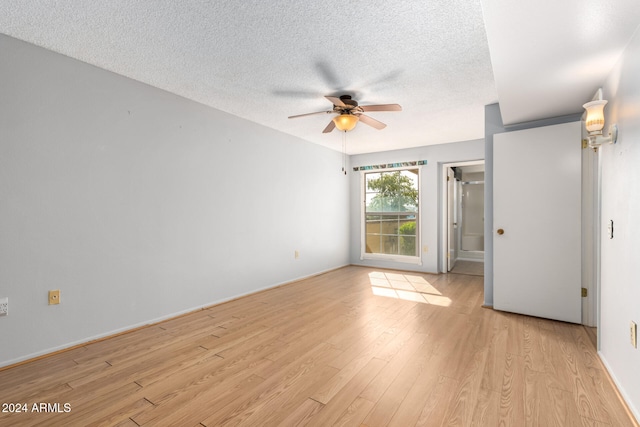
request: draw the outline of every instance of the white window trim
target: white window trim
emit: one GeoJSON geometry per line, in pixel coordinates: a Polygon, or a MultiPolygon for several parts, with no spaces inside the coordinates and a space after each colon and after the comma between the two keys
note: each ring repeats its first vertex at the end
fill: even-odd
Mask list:
{"type": "Polygon", "coordinates": [[[361,207],[361,215],[360,219],[361,233],[361,260],[375,260],[388,261],[418,265],[422,265],[421,249],[422,247],[421,239],[422,233],[422,199],[421,195],[422,189],[422,182],[421,178],[422,170],[422,166],[407,166],[405,167],[388,168],[377,170],[366,170],[360,171],[361,207]],[[366,226],[365,222],[366,212],[366,190],[365,173],[390,172],[401,170],[413,170],[418,169],[418,226],[417,245],[419,256],[413,256],[385,254],[369,253],[365,252],[366,242],[366,226]]]}

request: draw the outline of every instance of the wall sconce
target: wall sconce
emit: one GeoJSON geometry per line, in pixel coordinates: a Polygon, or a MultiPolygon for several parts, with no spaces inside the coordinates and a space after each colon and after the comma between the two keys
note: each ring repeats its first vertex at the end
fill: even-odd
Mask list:
{"type": "Polygon", "coordinates": [[[616,124],[611,125],[609,128],[608,136],[603,136],[603,130],[605,122],[604,115],[604,108],[608,101],[602,99],[602,91],[600,88],[594,97],[596,99],[583,105],[586,111],[585,127],[589,134],[586,140],[589,147],[593,148],[597,148],[603,144],[607,143],[611,144],[617,141],[618,128],[616,124]]]}

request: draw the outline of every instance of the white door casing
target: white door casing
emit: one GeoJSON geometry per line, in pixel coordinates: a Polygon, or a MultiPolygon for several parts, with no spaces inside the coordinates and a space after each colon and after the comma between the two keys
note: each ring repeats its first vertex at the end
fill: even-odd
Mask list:
{"type": "Polygon", "coordinates": [[[448,166],[447,171],[447,221],[448,225],[447,242],[447,271],[451,271],[455,265],[456,259],[456,241],[455,237],[456,235],[455,231],[456,226],[455,209],[455,175],[452,168],[448,166]]]}

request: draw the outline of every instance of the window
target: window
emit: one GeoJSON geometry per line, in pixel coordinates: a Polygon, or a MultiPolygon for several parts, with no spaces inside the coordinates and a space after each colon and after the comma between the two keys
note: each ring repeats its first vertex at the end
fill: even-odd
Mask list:
{"type": "Polygon", "coordinates": [[[393,259],[411,262],[419,262],[419,168],[386,171],[368,172],[363,174],[364,178],[363,246],[362,251],[362,258],[378,258],[393,259]]]}

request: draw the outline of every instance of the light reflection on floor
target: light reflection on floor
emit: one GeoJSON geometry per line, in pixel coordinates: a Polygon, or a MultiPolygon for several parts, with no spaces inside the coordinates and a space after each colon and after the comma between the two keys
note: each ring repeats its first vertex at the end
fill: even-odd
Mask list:
{"type": "Polygon", "coordinates": [[[378,272],[371,272],[369,277],[373,294],[379,296],[447,307],[451,305],[451,299],[442,295],[436,288],[427,281],[424,277],[410,274],[378,272]]]}

